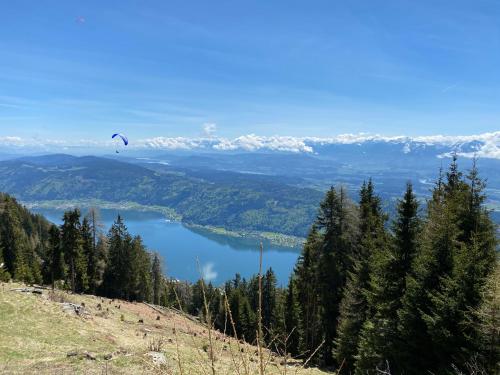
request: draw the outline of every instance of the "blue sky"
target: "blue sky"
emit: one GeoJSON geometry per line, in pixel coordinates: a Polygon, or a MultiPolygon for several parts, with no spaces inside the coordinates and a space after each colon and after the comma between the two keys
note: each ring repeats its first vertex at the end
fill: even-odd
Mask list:
{"type": "Polygon", "coordinates": [[[134,137],[175,136],[199,137],[204,123],[216,123],[218,135],[229,137],[252,133],[262,135],[323,136],[363,132],[391,135],[468,134],[500,130],[500,1],[426,1],[356,1],[127,1],[26,1],[20,0],[2,4],[0,15],[0,135],[41,138],[103,138],[117,130],[134,137]]]}

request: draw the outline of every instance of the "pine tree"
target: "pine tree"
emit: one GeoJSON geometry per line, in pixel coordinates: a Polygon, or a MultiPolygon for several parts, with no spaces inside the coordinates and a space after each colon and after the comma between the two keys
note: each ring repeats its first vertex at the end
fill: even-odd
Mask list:
{"type": "Polygon", "coordinates": [[[1,206],[2,210],[0,217],[0,233],[1,241],[0,245],[4,247],[4,258],[5,266],[10,269],[9,274],[14,278],[29,283],[40,283],[43,281],[41,269],[42,259],[45,259],[49,224],[41,217],[37,215],[32,215],[28,210],[17,203],[15,199],[7,195],[0,193],[1,206]]]}
{"type": "Polygon", "coordinates": [[[262,295],[262,323],[264,332],[263,332],[267,339],[272,340],[272,333],[276,327],[276,283],[276,277],[272,268],[269,268],[263,278],[262,295]]]}
{"type": "Polygon", "coordinates": [[[244,340],[250,343],[255,343],[256,339],[257,327],[257,320],[255,311],[251,307],[247,297],[242,293],[239,302],[240,302],[239,311],[237,318],[240,323],[241,334],[240,335],[244,340]]]}
{"type": "Polygon", "coordinates": [[[93,238],[90,224],[88,218],[84,216],[80,229],[81,242],[82,254],[82,258],[85,260],[86,268],[85,272],[87,276],[87,283],[86,283],[88,287],[86,291],[91,291],[95,289],[96,281],[96,263],[95,250],[93,242],[93,238]]]}
{"type": "Polygon", "coordinates": [[[335,341],[335,349],[334,353],[338,363],[348,373],[354,371],[354,363],[359,343],[360,333],[364,323],[368,316],[366,296],[366,290],[369,284],[369,263],[361,258],[353,263],[353,268],[348,275],[348,280],[340,308],[340,316],[338,326],[338,335],[335,341]]]}
{"type": "Polygon", "coordinates": [[[228,299],[229,309],[233,318],[234,324],[234,330],[231,325],[231,335],[237,335],[238,339],[242,339],[245,332],[245,328],[242,323],[244,313],[242,308],[243,302],[243,296],[240,288],[235,288],[230,290],[230,294],[228,294],[228,299]]]}
{"type": "Polygon", "coordinates": [[[318,271],[320,254],[322,246],[322,237],[318,231],[316,225],[313,225],[310,231],[294,271],[296,282],[296,287],[297,301],[300,308],[299,313],[299,326],[296,328],[300,333],[299,353],[303,353],[307,358],[319,346],[322,340],[322,335],[319,308],[319,290],[318,271]]]}
{"type": "Polygon", "coordinates": [[[406,276],[410,273],[414,259],[418,251],[418,243],[421,226],[421,221],[418,215],[418,202],[413,192],[412,184],[408,182],[403,199],[398,202],[397,211],[397,217],[393,224],[394,242],[390,249],[397,261],[394,266],[399,274],[394,279],[399,278],[398,287],[396,293],[397,298],[403,295],[406,288],[405,283],[406,276]]]}
{"type": "Polygon", "coordinates": [[[153,298],[153,303],[159,305],[161,300],[162,292],[163,276],[161,268],[161,261],[158,253],[154,253],[153,257],[152,270],[152,276],[153,298]]]}
{"type": "Polygon", "coordinates": [[[87,233],[84,236],[84,243],[86,243],[86,251],[85,251],[88,263],[87,266],[87,272],[89,280],[89,290],[91,294],[95,293],[101,281],[100,259],[102,256],[99,252],[99,245],[102,225],[100,222],[100,218],[99,211],[95,208],[90,208],[86,217],[88,225],[88,229],[82,230],[83,233],[87,233]]]}
{"type": "MultiPolygon", "coordinates": [[[[485,185],[479,177],[475,161],[472,169],[467,177],[468,183],[459,179],[452,180],[456,188],[447,190],[445,197],[445,205],[452,215],[456,224],[456,246],[452,254],[452,271],[441,277],[441,287],[429,293],[431,297],[429,311],[425,311],[423,315],[432,343],[439,355],[434,365],[439,369],[447,368],[450,362],[464,364],[476,351],[473,340],[474,332],[471,326],[467,324],[471,309],[476,309],[481,301],[481,293],[488,276],[492,272],[496,259],[496,249],[495,229],[488,212],[483,206],[484,198],[483,190],[485,185]]],[[[456,159],[453,159],[451,170],[456,170],[456,159]]]]}
{"type": "Polygon", "coordinates": [[[297,300],[296,281],[291,276],[288,287],[286,290],[286,294],[284,310],[284,327],[282,335],[282,342],[286,341],[286,352],[291,354],[293,356],[297,356],[299,353],[300,331],[300,312],[297,300]]]}
{"type": "Polygon", "coordinates": [[[65,276],[65,271],[64,256],[62,252],[61,243],[61,235],[58,226],[52,225],[49,231],[48,263],[50,274],[50,280],[53,291],[55,287],[55,281],[63,279],[65,276]]]}
{"type": "Polygon", "coordinates": [[[223,293],[221,289],[215,288],[214,292],[213,297],[210,302],[210,306],[211,314],[213,322],[215,328],[224,333],[227,333],[230,322],[228,322],[228,317],[226,311],[225,301],[223,293]]]}
{"type": "Polygon", "coordinates": [[[105,295],[112,298],[118,298],[129,299],[130,293],[129,289],[131,276],[130,272],[131,266],[132,239],[120,215],[119,215],[109,231],[108,236],[108,254],[103,287],[105,295]]]}
{"type": "Polygon", "coordinates": [[[459,171],[457,160],[457,155],[455,151],[452,156],[452,161],[449,168],[448,172],[446,174],[447,181],[445,185],[444,184],[444,189],[445,195],[449,196],[453,195],[462,188],[463,184],[462,177],[463,173],[459,171]]]}
{"type": "Polygon", "coordinates": [[[63,219],[63,223],[61,227],[61,244],[69,269],[69,283],[73,292],[82,292],[88,287],[87,270],[87,263],[83,249],[82,237],[81,233],[80,212],[77,208],[73,210],[65,212],[63,219]]]}
{"type": "Polygon", "coordinates": [[[191,315],[197,316],[201,316],[203,313],[204,304],[203,295],[203,281],[204,280],[200,279],[192,286],[192,292],[191,303],[188,310],[191,315]]]}
{"type": "Polygon", "coordinates": [[[495,270],[490,275],[486,283],[483,288],[482,295],[482,302],[473,312],[471,320],[473,327],[476,331],[475,339],[474,343],[478,352],[481,353],[481,360],[488,374],[496,374],[500,373],[500,264],[497,260],[495,270]]]}
{"type": "MultiPolygon", "coordinates": [[[[416,257],[412,272],[406,281],[407,285],[405,294],[402,300],[402,307],[398,312],[400,323],[399,331],[403,345],[401,345],[397,354],[398,362],[405,367],[405,371],[410,374],[419,374],[435,367],[439,360],[436,356],[437,350],[433,345],[427,324],[432,321],[432,295],[442,292],[444,280],[451,275],[453,264],[453,255],[457,250],[458,243],[457,239],[458,233],[457,222],[452,210],[446,204],[446,197],[455,193],[455,189],[442,182],[440,177],[432,194],[432,198],[427,205],[427,215],[423,230],[420,250],[416,257]],[[416,352],[421,354],[415,357],[416,352]],[[426,348],[423,352],[420,348],[426,348]]],[[[447,176],[454,187],[458,186],[456,167],[453,167],[447,176]]]]}
{"type": "Polygon", "coordinates": [[[494,269],[496,264],[496,248],[498,243],[496,232],[495,224],[491,218],[489,210],[484,205],[486,198],[484,191],[486,183],[480,178],[475,159],[474,159],[472,168],[466,177],[468,184],[467,194],[466,195],[468,203],[466,212],[464,213],[465,218],[462,222],[462,231],[465,244],[472,250],[469,252],[475,255],[468,258],[468,262],[460,262],[460,265],[471,264],[475,277],[474,279],[469,271],[469,278],[459,274],[458,277],[465,277],[469,281],[464,285],[465,289],[466,302],[468,306],[477,306],[481,298],[481,293],[485,280],[494,269]]]}
{"type": "Polygon", "coordinates": [[[12,278],[11,277],[5,265],[3,258],[3,247],[2,249],[1,244],[2,242],[0,237],[0,282],[6,282],[10,280],[12,278]]]}
{"type": "Polygon", "coordinates": [[[25,279],[29,277],[29,273],[26,267],[25,251],[24,247],[26,244],[25,238],[16,209],[9,197],[4,197],[4,209],[1,215],[1,245],[3,248],[3,258],[7,272],[15,278],[20,279],[25,279]]]}
{"type": "Polygon", "coordinates": [[[370,291],[367,295],[369,310],[373,312],[373,316],[366,321],[360,334],[359,356],[356,362],[356,372],[362,374],[374,372],[376,368],[381,369],[385,363],[389,362],[393,371],[397,371],[397,358],[396,353],[401,344],[398,329],[398,311],[401,307],[401,301],[406,289],[406,278],[410,273],[412,263],[417,251],[420,222],[418,215],[418,203],[412,189],[412,185],[408,182],[403,199],[399,201],[397,208],[397,217],[393,224],[394,239],[391,245],[376,250],[372,259],[372,268],[370,276],[370,291]]]}
{"type": "Polygon", "coordinates": [[[41,284],[43,281],[42,270],[41,266],[42,262],[42,257],[38,254],[42,254],[44,257],[44,245],[37,241],[36,237],[31,237],[25,236],[26,243],[24,247],[25,251],[25,257],[28,269],[29,269],[30,279],[29,283],[34,283],[41,284]]]}
{"type": "Polygon", "coordinates": [[[101,290],[102,292],[102,285],[104,281],[104,276],[106,268],[108,261],[108,238],[105,234],[100,233],[97,240],[96,249],[96,261],[97,261],[95,270],[96,272],[94,282],[95,280],[95,293],[97,293],[101,290]]]}
{"type": "Polygon", "coordinates": [[[151,303],[153,296],[152,273],[151,274],[152,264],[151,255],[147,252],[140,236],[136,236],[132,241],[130,250],[131,252],[129,267],[130,276],[129,295],[129,299],[141,302],[145,301],[151,303]]]}
{"type": "Polygon", "coordinates": [[[352,205],[347,196],[345,189],[341,188],[338,192],[332,187],[327,193],[321,204],[316,224],[323,236],[318,268],[319,277],[320,321],[324,342],[320,352],[322,357],[322,364],[329,366],[334,364],[333,351],[334,340],[337,332],[337,322],[342,298],[347,278],[347,273],[351,263],[351,257],[354,250],[356,234],[352,205]]]}
{"type": "Polygon", "coordinates": [[[26,254],[24,247],[23,246],[23,251],[16,254],[16,260],[14,274],[16,279],[24,282],[28,284],[31,284],[35,282],[32,271],[29,266],[27,259],[26,254]]]}
{"type": "Polygon", "coordinates": [[[347,371],[354,369],[354,362],[357,355],[361,329],[366,321],[374,313],[369,310],[367,296],[370,292],[370,275],[373,258],[375,254],[386,251],[388,244],[388,237],[384,227],[387,217],[382,211],[380,198],[374,194],[374,189],[371,178],[368,183],[364,183],[360,192],[360,208],[359,231],[360,235],[356,251],[353,257],[353,265],[348,274],[348,279],[343,299],[341,304],[338,331],[336,342],[335,354],[338,364],[342,364],[347,371]]]}
{"type": "Polygon", "coordinates": [[[464,363],[465,359],[473,350],[470,337],[474,334],[467,327],[467,317],[471,308],[475,308],[481,300],[480,291],[494,263],[495,255],[495,238],[494,229],[487,212],[482,206],[484,183],[479,179],[475,163],[468,176],[469,184],[464,181],[461,173],[458,169],[456,156],[454,156],[445,181],[440,178],[433,192],[432,198],[428,203],[428,212],[423,232],[421,250],[416,258],[413,273],[407,280],[407,290],[403,299],[403,306],[399,312],[401,338],[407,344],[400,346],[400,363],[404,363],[406,372],[410,374],[426,371],[442,372],[449,368],[451,363],[464,363]],[[428,349],[420,355],[414,356],[415,350],[424,347],[428,349]]]}

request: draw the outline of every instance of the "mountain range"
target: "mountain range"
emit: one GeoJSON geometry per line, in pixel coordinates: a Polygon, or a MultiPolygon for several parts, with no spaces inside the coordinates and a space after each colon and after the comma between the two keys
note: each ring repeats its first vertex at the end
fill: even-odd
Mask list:
{"type": "MultiPolygon", "coordinates": [[[[471,157],[475,155],[482,158],[500,159],[500,131],[480,134],[461,136],[440,135],[420,136],[387,136],[367,134],[345,134],[332,137],[322,137],[266,136],[261,136],[253,134],[244,135],[232,138],[220,137],[212,134],[201,137],[169,137],[135,138],[129,137],[129,151],[138,154],[163,152],[170,151],[191,153],[196,152],[211,153],[276,152],[302,153],[322,156],[326,156],[341,149],[346,145],[348,150],[350,145],[365,147],[376,147],[385,144],[395,148],[400,153],[408,154],[431,153],[441,157],[448,155],[452,151],[456,152],[461,156],[471,157]]],[[[0,154],[38,153],[65,152],[73,154],[102,154],[114,149],[115,145],[110,138],[102,139],[55,139],[25,138],[17,136],[0,136],[0,154]]]]}

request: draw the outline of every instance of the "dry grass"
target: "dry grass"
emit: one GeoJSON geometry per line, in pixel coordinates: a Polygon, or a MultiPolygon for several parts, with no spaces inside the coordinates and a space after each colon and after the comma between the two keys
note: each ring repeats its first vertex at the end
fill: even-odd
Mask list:
{"type": "MultiPolygon", "coordinates": [[[[42,295],[10,291],[20,284],[0,284],[0,373],[5,374],[166,374],[195,375],[232,374],[251,375],[260,373],[259,349],[195,322],[180,313],[168,310],[161,312],[144,304],[118,301],[87,295],[74,295],[59,291],[50,296],[51,291],[44,291],[42,295]],[[79,316],[62,311],[61,302],[83,303],[89,315],[79,316]],[[161,366],[155,365],[147,354],[153,348],[165,355],[167,363],[161,366]],[[96,360],[90,359],[81,353],[94,353],[96,360]],[[72,351],[79,355],[67,357],[72,351]],[[161,320],[155,320],[160,313],[161,320]]],[[[287,366],[281,365],[287,361],[265,348],[261,348],[266,374],[326,374],[318,369],[303,369],[295,362],[288,360],[287,366]]]]}
{"type": "Polygon", "coordinates": [[[149,350],[151,351],[158,352],[162,352],[163,349],[166,341],[164,337],[160,336],[157,336],[150,339],[149,344],[149,350]]]}

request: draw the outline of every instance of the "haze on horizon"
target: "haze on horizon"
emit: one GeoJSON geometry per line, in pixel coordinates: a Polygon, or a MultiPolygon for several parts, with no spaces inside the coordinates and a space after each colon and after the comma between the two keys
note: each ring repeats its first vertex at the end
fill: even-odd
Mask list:
{"type": "Polygon", "coordinates": [[[260,136],[329,137],[347,133],[418,136],[427,135],[469,135],[499,131],[500,66],[500,3],[483,0],[473,2],[457,1],[319,1],[304,3],[284,1],[246,3],[193,1],[141,2],[126,0],[116,4],[96,1],[66,2],[51,0],[46,2],[20,1],[4,6],[0,15],[2,57],[0,63],[0,138],[68,141],[81,138],[103,143],[115,131],[124,132],[134,139],[161,137],[222,137],[232,139],[249,133],[260,136]]]}

